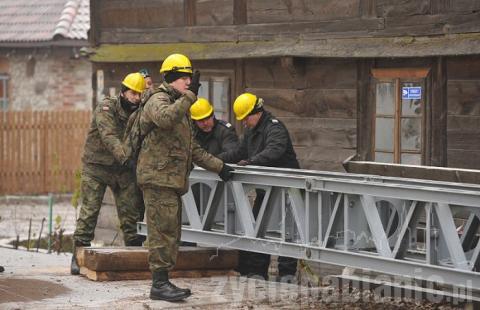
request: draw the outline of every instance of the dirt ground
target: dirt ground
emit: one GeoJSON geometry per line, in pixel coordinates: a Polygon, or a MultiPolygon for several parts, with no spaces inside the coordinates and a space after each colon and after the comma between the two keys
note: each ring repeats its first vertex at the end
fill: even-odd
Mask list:
{"type": "MultiPolygon", "coordinates": [[[[48,219],[48,206],[46,197],[31,199],[8,199],[0,198],[0,266],[5,266],[6,271],[0,274],[0,309],[150,309],[338,309],[463,309],[462,305],[453,305],[433,304],[408,300],[392,300],[375,296],[366,292],[343,292],[331,287],[309,288],[305,286],[234,277],[218,277],[191,279],[182,278],[172,280],[177,286],[190,288],[194,294],[184,302],[174,303],[150,300],[148,297],[151,281],[137,281],[95,282],[80,276],[70,276],[69,271],[71,253],[49,254],[42,252],[29,252],[24,249],[15,250],[8,244],[18,236],[22,239],[27,239],[30,219],[32,219],[31,238],[37,238],[40,231],[43,217],[48,219]]],[[[115,227],[116,214],[114,207],[103,207],[96,232],[97,246],[118,242],[121,238],[115,230],[101,227],[115,227]]],[[[54,225],[59,229],[64,229],[66,234],[72,234],[75,226],[76,211],[67,199],[55,201],[53,211],[54,225]]],[[[45,221],[42,236],[46,235],[49,229],[45,221]]],[[[324,268],[338,274],[339,269],[324,268]]]]}
{"type": "Polygon", "coordinates": [[[191,279],[181,278],[172,280],[177,286],[190,288],[194,294],[185,301],[177,303],[150,300],[148,296],[151,282],[148,280],[142,281],[94,282],[80,276],[71,276],[69,272],[70,254],[49,254],[10,249],[0,247],[0,265],[5,266],[6,271],[0,274],[0,309],[156,309],[312,309],[463,309],[452,305],[432,304],[412,301],[384,299],[365,292],[342,292],[329,287],[311,288],[290,284],[271,282],[240,277],[216,277],[191,279]]]}

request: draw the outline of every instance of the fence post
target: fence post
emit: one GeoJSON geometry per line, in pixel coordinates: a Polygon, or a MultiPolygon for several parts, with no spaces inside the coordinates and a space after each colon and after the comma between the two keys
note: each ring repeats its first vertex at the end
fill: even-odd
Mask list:
{"type": "Polygon", "coordinates": [[[52,238],[52,234],[53,208],[53,194],[51,193],[50,192],[48,197],[49,215],[49,219],[48,217],[49,225],[49,230],[48,247],[48,253],[51,253],[52,238]]]}

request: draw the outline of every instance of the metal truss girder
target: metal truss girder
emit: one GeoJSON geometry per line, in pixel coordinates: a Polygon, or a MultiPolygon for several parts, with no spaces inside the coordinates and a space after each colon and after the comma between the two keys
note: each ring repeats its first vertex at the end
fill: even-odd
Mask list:
{"type": "MultiPolygon", "coordinates": [[[[464,186],[455,186],[447,182],[436,182],[432,181],[422,183],[418,181],[413,181],[407,182],[397,177],[398,183],[393,183],[392,177],[387,184],[383,179],[367,178],[359,179],[352,174],[343,174],[345,177],[336,179],[329,177],[310,177],[300,174],[301,170],[297,174],[289,173],[285,173],[284,169],[276,169],[270,168],[271,172],[257,172],[245,170],[241,170],[235,171],[234,181],[246,184],[253,184],[304,189],[318,191],[340,192],[350,194],[356,194],[360,195],[365,194],[382,197],[401,199],[407,197],[411,200],[428,201],[474,207],[479,209],[480,205],[480,186],[468,184],[464,186]],[[345,176],[352,176],[351,180],[345,176]]],[[[204,171],[193,171],[191,178],[202,178],[218,180],[218,175],[212,178],[211,173],[204,171]]]]}
{"type": "Polygon", "coordinates": [[[273,199],[274,198],[278,195],[278,190],[274,191],[273,196],[272,193],[272,188],[270,187],[265,191],[265,195],[263,200],[256,220],[255,231],[254,235],[258,237],[263,237],[265,234],[266,227],[270,218],[272,212],[273,206],[271,206],[271,202],[269,203],[270,199],[271,201],[271,195],[273,199]]]}
{"type": "Polygon", "coordinates": [[[248,173],[256,172],[259,174],[276,174],[280,173],[285,175],[296,176],[300,176],[308,179],[313,178],[321,178],[354,181],[365,181],[388,184],[411,185],[422,187],[441,187],[445,189],[455,190],[478,191],[480,187],[480,185],[476,184],[463,183],[439,181],[419,179],[414,179],[393,177],[374,175],[370,175],[350,173],[323,171],[299,169],[278,168],[255,166],[234,166],[237,173],[249,172],[248,173]]]}
{"type": "Polygon", "coordinates": [[[332,230],[337,219],[337,214],[340,207],[340,204],[343,198],[343,194],[339,194],[336,198],[336,200],[330,218],[324,238],[322,245],[323,247],[327,247],[328,245],[329,240],[331,236],[332,230]]]}
{"type": "Polygon", "coordinates": [[[247,236],[253,237],[255,235],[254,222],[255,222],[251,208],[247,198],[244,191],[242,183],[234,181],[236,182],[231,182],[231,186],[236,207],[239,214],[240,219],[242,227],[244,228],[245,234],[247,236]]]}
{"type": "Polygon", "coordinates": [[[444,204],[434,204],[435,209],[443,237],[444,237],[447,248],[450,254],[450,258],[455,267],[461,269],[468,270],[469,266],[459,238],[456,229],[451,211],[448,205],[444,204]]]}
{"type": "MultiPolygon", "coordinates": [[[[445,283],[458,286],[473,279],[479,288],[479,273],[475,272],[480,262],[480,246],[475,235],[480,224],[471,217],[466,226],[468,236],[459,239],[453,219],[454,215],[480,214],[480,186],[431,181],[300,170],[257,167],[236,167],[232,182],[223,183],[216,174],[198,168],[193,170],[190,177],[191,183],[205,183],[204,192],[189,191],[183,198],[189,225],[183,225],[183,240],[218,246],[300,258],[426,279],[430,276],[442,277],[445,283]],[[253,215],[251,201],[255,195],[259,208],[257,219],[253,215]],[[259,190],[266,191],[262,202],[259,190]]],[[[146,234],[146,225],[139,223],[139,234],[146,234]]]]}
{"type": "Polygon", "coordinates": [[[385,233],[374,199],[370,196],[366,195],[362,195],[360,198],[362,202],[362,206],[366,216],[367,222],[372,233],[372,237],[375,244],[377,250],[382,256],[387,257],[391,257],[392,255],[386,234],[385,233]]]}
{"type": "Polygon", "coordinates": [[[473,272],[432,265],[427,265],[410,261],[403,260],[399,260],[353,252],[341,251],[325,248],[308,246],[270,240],[228,235],[216,232],[198,231],[184,227],[182,231],[182,240],[192,242],[196,242],[223,248],[230,248],[258,252],[275,255],[279,255],[332,264],[372,270],[389,274],[445,283],[450,285],[463,286],[474,288],[480,287],[480,273],[473,272]]]}
{"type": "Polygon", "coordinates": [[[211,189],[209,198],[207,203],[207,207],[205,211],[205,213],[203,217],[202,226],[203,229],[210,229],[218,208],[220,208],[219,203],[223,195],[224,184],[222,183],[216,183],[211,189]]]}
{"type": "Polygon", "coordinates": [[[400,231],[392,253],[392,258],[403,258],[406,249],[407,243],[408,243],[406,239],[408,231],[412,227],[411,220],[414,216],[415,213],[417,213],[417,219],[418,217],[419,209],[417,205],[418,203],[417,201],[413,201],[408,210],[402,226],[400,231]]]}
{"type": "Polygon", "coordinates": [[[455,204],[480,208],[480,192],[461,190],[452,190],[439,187],[419,187],[415,185],[389,184],[379,183],[366,181],[360,182],[344,180],[320,179],[309,180],[311,183],[310,190],[327,191],[340,192],[350,194],[355,194],[359,195],[366,194],[373,196],[401,199],[407,197],[411,200],[439,202],[437,203],[455,204]]]}
{"type": "Polygon", "coordinates": [[[297,189],[288,189],[288,193],[291,203],[291,208],[298,232],[300,236],[302,243],[305,243],[306,240],[304,226],[305,228],[305,204],[301,195],[300,191],[297,189]]]}
{"type": "Polygon", "coordinates": [[[195,200],[191,188],[190,188],[188,192],[184,195],[182,197],[182,201],[189,220],[190,225],[194,228],[200,230],[202,229],[202,225],[199,214],[198,209],[197,211],[195,200]]]}

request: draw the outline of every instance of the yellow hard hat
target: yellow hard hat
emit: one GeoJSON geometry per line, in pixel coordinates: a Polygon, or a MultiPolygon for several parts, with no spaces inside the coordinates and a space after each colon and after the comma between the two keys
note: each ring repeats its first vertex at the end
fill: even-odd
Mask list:
{"type": "Polygon", "coordinates": [[[122,82],[123,85],[136,92],[141,93],[145,90],[146,86],[145,80],[141,73],[135,72],[137,73],[131,73],[126,76],[122,82]]]}
{"type": "Polygon", "coordinates": [[[163,62],[159,73],[170,72],[170,71],[177,72],[192,73],[192,66],[190,61],[189,58],[184,55],[180,54],[172,54],[167,57],[163,62]]]}
{"type": "Polygon", "coordinates": [[[234,102],[233,107],[234,112],[237,120],[242,120],[252,112],[257,102],[257,96],[253,94],[249,93],[244,93],[239,96],[238,96],[234,102]]]}
{"type": "Polygon", "coordinates": [[[191,105],[190,110],[190,114],[192,119],[195,120],[201,120],[206,118],[210,116],[213,112],[213,108],[209,101],[204,98],[198,98],[198,99],[195,103],[191,105]]]}

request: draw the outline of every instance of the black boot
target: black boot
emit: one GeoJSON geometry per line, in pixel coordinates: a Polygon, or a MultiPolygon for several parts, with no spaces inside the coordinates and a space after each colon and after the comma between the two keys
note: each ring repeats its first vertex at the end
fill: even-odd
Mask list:
{"type": "Polygon", "coordinates": [[[3,266],[0,266],[0,272],[4,272],[4,270],[5,270],[3,266]]]}
{"type": "Polygon", "coordinates": [[[73,275],[79,275],[80,273],[80,266],[78,265],[77,258],[77,248],[81,247],[90,246],[90,244],[84,244],[77,241],[75,241],[74,244],[73,248],[73,252],[72,256],[70,273],[73,275]]]}
{"type": "Polygon", "coordinates": [[[139,247],[143,246],[143,242],[147,239],[146,238],[145,236],[138,236],[133,239],[126,241],[125,244],[127,246],[139,246],[139,247]]]}
{"type": "Polygon", "coordinates": [[[80,268],[77,262],[76,258],[76,254],[74,251],[74,255],[73,253],[72,257],[70,271],[71,275],[79,275],[80,273],[80,268]]]}
{"type": "Polygon", "coordinates": [[[190,289],[181,289],[177,287],[169,281],[168,276],[168,271],[164,271],[157,271],[152,273],[152,285],[150,293],[150,298],[154,300],[176,301],[180,301],[192,295],[190,289]]]}

